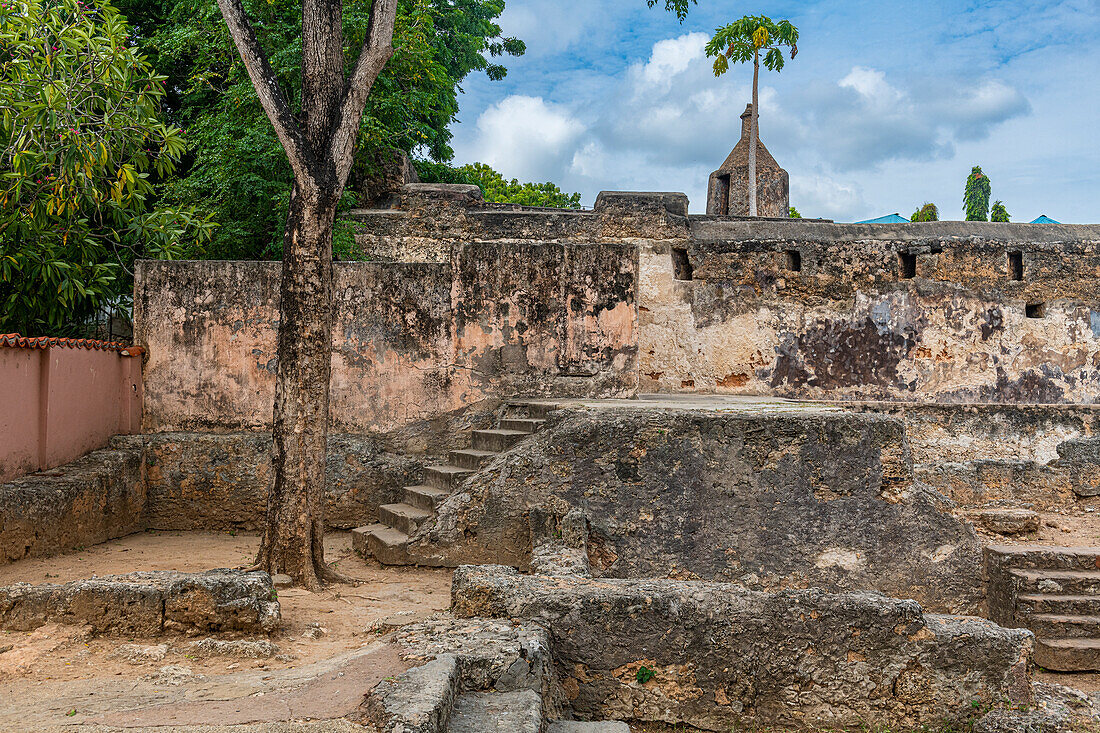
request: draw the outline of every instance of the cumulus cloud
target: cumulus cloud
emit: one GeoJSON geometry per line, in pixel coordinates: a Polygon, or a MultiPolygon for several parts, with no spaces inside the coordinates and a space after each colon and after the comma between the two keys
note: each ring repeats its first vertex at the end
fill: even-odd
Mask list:
{"type": "Polygon", "coordinates": [[[548,180],[573,159],[577,142],[586,128],[566,108],[547,102],[540,97],[513,95],[488,108],[477,120],[475,138],[467,143],[458,145],[456,152],[466,160],[484,162],[515,177],[531,180],[548,180]]]}
{"type": "MultiPolygon", "coordinates": [[[[582,97],[564,90],[558,97],[568,104],[553,104],[543,97],[512,95],[489,107],[478,119],[472,134],[461,135],[456,148],[461,159],[486,161],[510,177],[552,181],[590,196],[602,189],[684,190],[691,195],[694,211],[704,206],[707,174],[721,163],[740,136],[740,116],[751,96],[750,73],[731,73],[716,79],[705,53],[706,33],[689,33],[653,43],[647,56],[602,79],[600,92],[582,97]]],[[[792,201],[807,213],[844,220],[863,215],[868,207],[861,188],[852,182],[894,162],[927,162],[953,157],[957,143],[986,139],[997,125],[1030,112],[1029,102],[1017,88],[997,78],[962,81],[945,76],[919,79],[919,84],[871,66],[856,65],[830,75],[809,69],[798,76],[766,74],[760,88],[761,137],[778,161],[792,173],[792,201]],[[781,94],[774,85],[784,82],[781,94]]],[[[582,78],[586,89],[595,81],[587,68],[582,78]]]]}

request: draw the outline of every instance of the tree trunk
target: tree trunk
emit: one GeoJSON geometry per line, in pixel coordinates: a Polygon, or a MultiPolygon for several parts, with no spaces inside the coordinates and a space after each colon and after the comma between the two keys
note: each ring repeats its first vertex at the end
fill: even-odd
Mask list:
{"type": "Polygon", "coordinates": [[[319,589],[323,582],[344,579],[324,563],[323,542],[333,309],[332,236],[336,210],[353,162],[355,144],[366,102],[375,81],[393,54],[392,43],[398,0],[373,0],[370,11],[369,32],[349,77],[345,78],[341,0],[303,0],[302,124],[295,118],[240,0],[217,0],[260,101],[273,126],[295,175],[284,242],[277,374],[273,426],[273,481],[269,489],[267,516],[256,567],[274,574],[283,572],[308,589],[319,589]]]}
{"type": "Polygon", "coordinates": [[[286,573],[305,588],[315,590],[335,575],[324,563],[323,540],[326,460],[333,309],[332,233],[337,202],[296,182],[292,193],[287,228],[285,232],[273,436],[273,481],[269,486],[266,525],[256,565],[272,574],[286,573]]]}
{"type": "Polygon", "coordinates": [[[759,53],[758,48],[755,52],[752,97],[752,105],[750,125],[749,170],[748,178],[749,194],[749,216],[754,217],[758,216],[757,177],[758,106],[759,53]]]}

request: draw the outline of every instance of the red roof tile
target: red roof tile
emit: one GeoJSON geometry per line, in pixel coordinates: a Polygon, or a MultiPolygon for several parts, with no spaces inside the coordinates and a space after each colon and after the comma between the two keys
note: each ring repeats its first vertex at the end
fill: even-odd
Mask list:
{"type": "Polygon", "coordinates": [[[145,353],[144,347],[136,346],[130,346],[122,343],[93,340],[52,337],[25,337],[18,334],[0,334],[0,347],[33,349],[66,348],[106,351],[117,351],[123,356],[139,356],[145,353]]]}

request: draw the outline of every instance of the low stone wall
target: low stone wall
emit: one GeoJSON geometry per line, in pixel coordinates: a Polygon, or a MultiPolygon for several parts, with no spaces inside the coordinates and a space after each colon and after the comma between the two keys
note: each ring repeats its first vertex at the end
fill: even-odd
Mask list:
{"type": "Polygon", "coordinates": [[[533,514],[560,518],[578,510],[589,523],[588,552],[594,574],[605,577],[669,577],[735,581],[763,590],[814,586],[840,590],[877,590],[898,598],[913,598],[936,610],[973,613],[982,607],[980,546],[971,526],[951,516],[952,502],[914,481],[904,426],[898,419],[811,407],[775,405],[747,409],[569,408],[551,414],[548,422],[518,449],[490,463],[439,506],[437,519],[413,534],[407,550],[415,560],[424,564],[504,563],[523,568],[531,564],[533,514]]]}
{"type": "Polygon", "coordinates": [[[463,566],[455,572],[451,608],[460,617],[480,616],[534,621],[549,628],[553,655],[568,702],[578,718],[681,722],[711,731],[747,727],[822,728],[890,727],[907,729],[926,724],[963,721],[985,709],[1031,702],[1029,667],[1032,637],[1028,631],[1003,629],[983,619],[929,615],[916,602],[896,600],[869,593],[832,595],[818,590],[761,593],[719,583],[522,576],[512,568],[463,566]],[[643,667],[653,673],[648,681],[638,678],[643,667]]]}
{"type": "MultiPolygon", "coordinates": [[[[262,529],[271,475],[271,436],[266,433],[199,434],[195,433],[162,433],[129,440],[143,445],[148,499],[144,521],[147,528],[162,530],[255,530],[262,529]]],[[[380,437],[368,436],[332,435],[329,440],[325,510],[326,525],[346,529],[377,521],[378,506],[400,500],[402,486],[419,483],[423,470],[422,462],[413,457],[387,451],[380,437]]]]}
{"type": "Polygon", "coordinates": [[[217,570],[204,573],[145,572],[75,581],[67,584],[21,584],[0,588],[0,629],[28,632],[48,623],[90,626],[93,632],[117,635],[156,636],[166,631],[266,633],[272,631],[280,622],[280,608],[270,576],[265,573],[245,573],[229,570],[217,570]]]}
{"type": "Polygon", "coordinates": [[[48,556],[100,543],[145,529],[146,490],[141,451],[136,449],[97,451],[66,465],[0,485],[0,564],[32,557],[48,556]]]}

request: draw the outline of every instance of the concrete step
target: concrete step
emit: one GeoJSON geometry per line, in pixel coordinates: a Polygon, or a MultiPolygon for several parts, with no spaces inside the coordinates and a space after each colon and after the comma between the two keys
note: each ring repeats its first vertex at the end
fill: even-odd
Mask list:
{"type": "Polygon", "coordinates": [[[513,733],[539,733],[542,729],[542,697],[532,690],[526,689],[512,692],[468,692],[457,697],[451,711],[448,733],[487,733],[494,731],[513,733]]]}
{"type": "Polygon", "coordinates": [[[1059,547],[1032,545],[989,545],[984,549],[988,560],[992,560],[1001,567],[1013,569],[1100,571],[1100,547],[1059,547]]]}
{"type": "Polygon", "coordinates": [[[408,536],[397,530],[382,524],[373,524],[352,530],[352,537],[353,549],[365,558],[373,557],[384,565],[412,565],[407,553],[408,536]]]}
{"type": "Polygon", "coordinates": [[[382,523],[408,535],[413,535],[421,525],[433,516],[433,512],[405,503],[380,505],[379,510],[379,517],[382,523]]]}
{"type": "Polygon", "coordinates": [[[517,443],[527,437],[530,433],[514,430],[496,429],[494,430],[479,430],[473,431],[473,448],[477,450],[503,452],[508,450],[517,443]]]}
{"type": "Polygon", "coordinates": [[[1033,659],[1040,666],[1051,670],[1068,672],[1081,671],[1100,671],[1100,639],[1040,639],[1036,641],[1033,659]]]}
{"type": "Polygon", "coordinates": [[[1070,570],[1021,570],[1010,570],[1009,574],[1013,577],[1021,595],[1047,594],[1066,595],[1100,595],[1100,571],[1070,570]]]}
{"type": "Polygon", "coordinates": [[[491,459],[499,454],[498,452],[481,450],[467,449],[452,451],[449,455],[450,464],[476,471],[491,460],[491,459]]]}
{"type": "Polygon", "coordinates": [[[523,418],[505,418],[500,421],[500,429],[531,433],[536,432],[545,423],[545,419],[523,418]]]}
{"type": "Polygon", "coordinates": [[[404,486],[404,499],[405,503],[427,511],[434,512],[436,508],[446,497],[450,495],[449,491],[431,486],[425,485],[404,486]]]}
{"type": "Polygon", "coordinates": [[[1100,639],[1100,616],[1045,614],[1034,614],[1026,617],[1027,628],[1033,632],[1039,639],[1100,639]]]}
{"type": "Polygon", "coordinates": [[[553,721],[548,726],[545,733],[630,733],[630,728],[625,722],[615,721],[587,722],[575,721],[553,721]]]}
{"type": "Polygon", "coordinates": [[[475,473],[469,469],[451,465],[436,465],[425,468],[425,483],[436,488],[452,491],[466,478],[475,473]]]}
{"type": "Polygon", "coordinates": [[[1024,594],[1017,597],[1016,613],[1019,620],[1023,621],[1025,617],[1034,614],[1088,615],[1100,616],[1100,595],[1065,595],[1043,594],[1024,594]]]}

